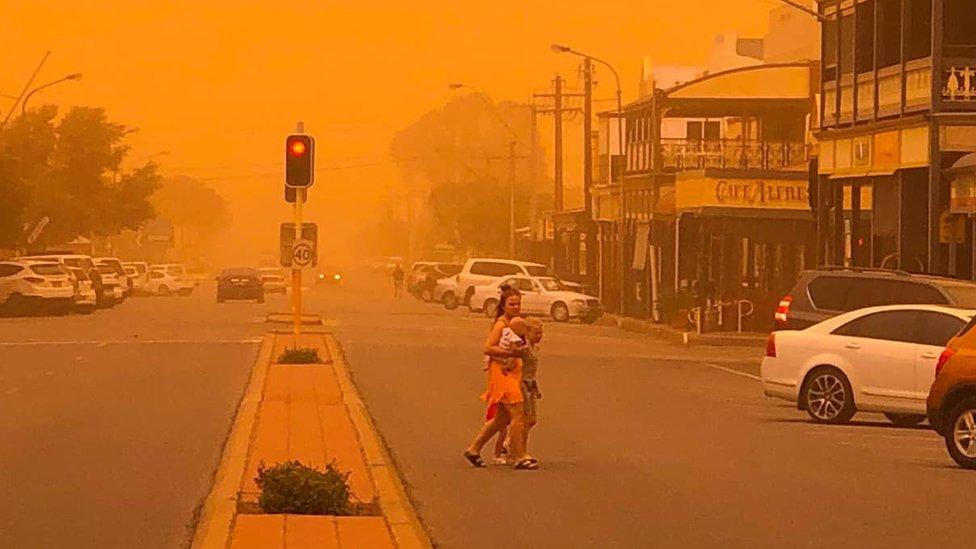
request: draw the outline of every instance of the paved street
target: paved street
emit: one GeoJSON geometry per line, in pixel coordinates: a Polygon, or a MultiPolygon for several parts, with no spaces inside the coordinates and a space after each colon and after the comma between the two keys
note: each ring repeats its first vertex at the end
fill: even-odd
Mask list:
{"type": "Polygon", "coordinates": [[[213,303],[212,287],[185,298],[133,298],[115,309],[96,312],[90,317],[0,319],[0,547],[170,548],[187,545],[196,508],[209,490],[213,473],[258,346],[256,337],[264,331],[263,315],[283,298],[271,298],[265,305],[213,303]]]}
{"type": "Polygon", "coordinates": [[[744,353],[727,349],[687,351],[658,344],[608,327],[548,324],[540,373],[544,397],[532,445],[544,468],[537,472],[518,472],[495,466],[484,471],[468,467],[460,455],[479,425],[485,409],[476,397],[484,386],[478,353],[489,324],[480,316],[419,303],[409,297],[398,303],[389,298],[364,299],[365,292],[350,291],[321,305],[337,321],[360,390],[401,468],[418,509],[437,545],[450,548],[509,547],[880,547],[963,546],[971,545],[970,511],[976,503],[971,474],[954,467],[937,435],[926,430],[893,428],[881,416],[861,415],[851,427],[815,426],[791,406],[762,397],[756,380],[729,371],[755,373],[757,362],[744,353]]]}
{"type": "MultiPolygon", "coordinates": [[[[532,445],[544,468],[537,472],[469,468],[460,455],[484,415],[479,351],[489,322],[482,316],[420,303],[410,297],[395,302],[375,279],[339,289],[316,288],[308,298],[309,307],[333,319],[361,392],[403,472],[413,500],[438,546],[452,548],[509,547],[621,547],[968,546],[973,475],[956,468],[933,432],[890,427],[881,417],[861,416],[855,425],[833,428],[814,425],[790,406],[763,398],[755,379],[758,351],[726,348],[683,349],[608,327],[548,323],[540,373],[544,397],[532,445]]],[[[89,317],[6,319],[0,321],[0,502],[0,547],[178,547],[186,543],[194,512],[206,493],[269,311],[285,309],[285,298],[274,296],[265,304],[214,304],[210,287],[188,298],[131,299],[121,307],[89,317]]]]}

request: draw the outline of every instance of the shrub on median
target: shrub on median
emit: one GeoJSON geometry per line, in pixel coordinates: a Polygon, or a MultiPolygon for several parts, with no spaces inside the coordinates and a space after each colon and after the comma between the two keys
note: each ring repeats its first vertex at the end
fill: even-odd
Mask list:
{"type": "Polygon", "coordinates": [[[325,472],[305,465],[296,460],[277,464],[271,467],[259,466],[256,482],[261,491],[258,502],[263,512],[270,514],[330,515],[351,515],[353,510],[350,500],[351,492],[348,483],[349,472],[340,472],[334,461],[327,465],[325,472]]]}
{"type": "Polygon", "coordinates": [[[317,350],[313,348],[295,348],[291,349],[286,349],[278,359],[278,363],[283,364],[309,364],[320,363],[321,361],[317,350]]]}

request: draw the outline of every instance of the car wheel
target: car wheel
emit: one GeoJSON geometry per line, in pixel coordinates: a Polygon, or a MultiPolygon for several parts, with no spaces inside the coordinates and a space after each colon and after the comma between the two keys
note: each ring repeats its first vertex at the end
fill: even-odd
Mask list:
{"type": "Polygon", "coordinates": [[[7,299],[5,303],[5,308],[7,313],[13,316],[25,316],[29,311],[29,300],[20,294],[11,294],[7,299]]]}
{"type": "Polygon", "coordinates": [[[884,413],[885,417],[893,424],[900,427],[913,427],[918,425],[926,419],[926,415],[891,413],[884,413]]]}
{"type": "Polygon", "coordinates": [[[558,322],[567,322],[569,319],[569,310],[566,304],[559,302],[552,306],[551,313],[552,318],[558,322]]]}
{"type": "Polygon", "coordinates": [[[456,295],[451,292],[449,292],[444,295],[442,300],[443,304],[447,310],[454,310],[458,308],[459,302],[456,295]]]}
{"type": "Polygon", "coordinates": [[[948,452],[953,459],[960,466],[967,469],[976,469],[976,397],[969,397],[964,399],[955,406],[947,417],[945,440],[948,452]]]}
{"type": "Polygon", "coordinates": [[[158,294],[161,296],[167,296],[171,295],[171,292],[167,285],[162,285],[159,287],[158,294]]]}
{"type": "Polygon", "coordinates": [[[498,305],[498,299],[490,298],[485,301],[483,308],[484,314],[490,318],[494,318],[496,314],[498,305]]]}
{"type": "Polygon", "coordinates": [[[843,424],[849,422],[856,412],[853,397],[853,392],[849,382],[844,374],[834,367],[821,367],[812,372],[804,385],[803,398],[808,413],[813,420],[820,423],[835,424],[843,424]]]}

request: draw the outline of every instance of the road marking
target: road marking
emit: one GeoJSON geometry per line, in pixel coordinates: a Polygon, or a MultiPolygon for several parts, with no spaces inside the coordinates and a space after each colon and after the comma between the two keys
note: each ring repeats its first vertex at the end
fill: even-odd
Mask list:
{"type": "Polygon", "coordinates": [[[758,381],[761,381],[761,377],[751,374],[730,368],[725,367],[710,363],[705,363],[705,367],[706,366],[710,368],[719,370],[758,381]]]}
{"type": "Polygon", "coordinates": [[[157,340],[136,339],[126,340],[79,340],[57,341],[33,341],[11,342],[0,342],[0,347],[15,347],[80,345],[94,345],[100,348],[110,345],[127,344],[133,343],[142,344],[256,344],[261,342],[261,338],[248,338],[250,339],[218,340],[163,339],[157,340]]]}

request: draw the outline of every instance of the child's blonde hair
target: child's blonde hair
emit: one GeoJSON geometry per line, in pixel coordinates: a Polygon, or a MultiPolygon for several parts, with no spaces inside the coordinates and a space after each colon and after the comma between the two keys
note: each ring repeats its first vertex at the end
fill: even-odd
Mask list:
{"type": "Polygon", "coordinates": [[[541,334],[543,330],[543,324],[541,320],[537,318],[531,317],[527,317],[529,318],[524,318],[523,322],[529,333],[536,333],[541,334]]]}

